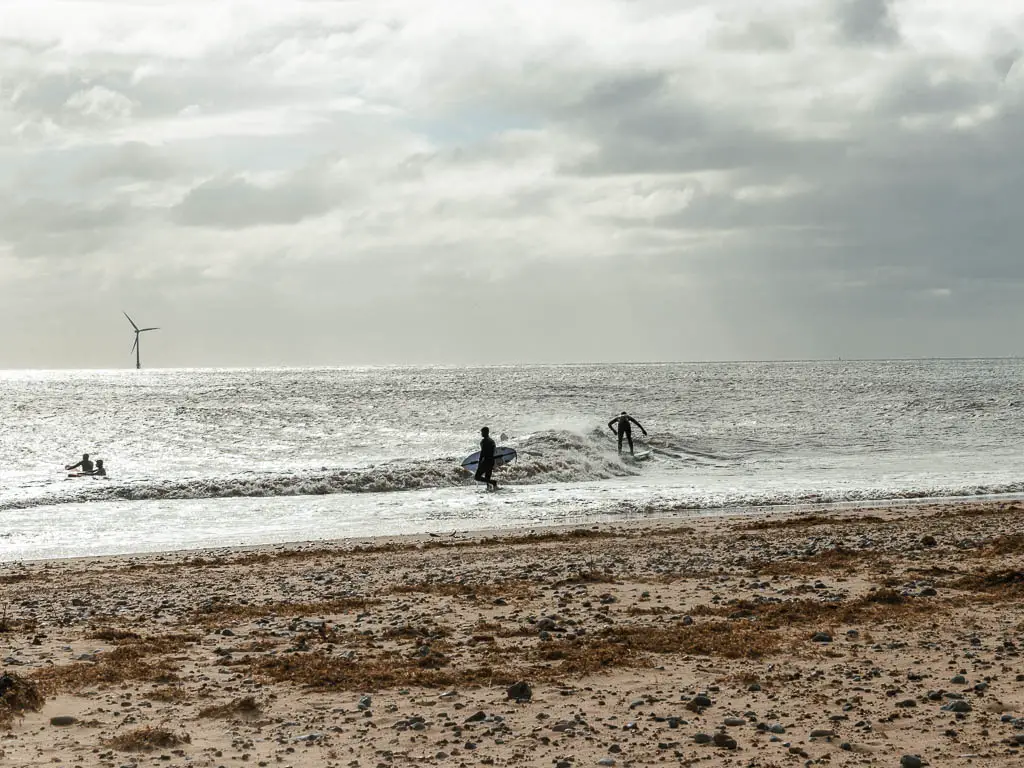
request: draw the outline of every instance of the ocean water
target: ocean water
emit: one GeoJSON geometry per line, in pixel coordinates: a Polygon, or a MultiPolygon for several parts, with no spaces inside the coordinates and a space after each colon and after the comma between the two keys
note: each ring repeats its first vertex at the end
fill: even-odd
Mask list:
{"type": "Polygon", "coordinates": [[[0,456],[0,561],[269,543],[330,538],[585,522],[664,514],[701,514],[732,507],[1021,493],[1024,489],[1019,441],[1024,430],[1024,361],[1014,360],[654,364],[636,365],[216,370],[0,371],[0,456]],[[495,472],[504,489],[488,494],[457,467],[460,460],[478,447],[481,424],[520,454],[518,462],[495,472]],[[647,427],[652,459],[637,463],[619,458],[607,421],[625,408],[647,427]],[[105,461],[110,477],[68,479],[63,468],[86,452],[105,461]]]}

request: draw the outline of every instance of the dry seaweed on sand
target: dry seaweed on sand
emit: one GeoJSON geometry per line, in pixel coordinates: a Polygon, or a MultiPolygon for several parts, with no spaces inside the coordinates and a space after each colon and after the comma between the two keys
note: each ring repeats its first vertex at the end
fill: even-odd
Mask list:
{"type": "Polygon", "coordinates": [[[21,716],[27,711],[39,711],[45,702],[44,697],[35,683],[12,673],[3,673],[0,677],[0,726],[8,726],[12,720],[14,716],[21,716]]]}
{"type": "Polygon", "coordinates": [[[126,752],[149,751],[174,747],[191,742],[190,737],[186,734],[178,734],[161,727],[147,726],[120,734],[104,741],[104,745],[113,749],[126,752]]]}

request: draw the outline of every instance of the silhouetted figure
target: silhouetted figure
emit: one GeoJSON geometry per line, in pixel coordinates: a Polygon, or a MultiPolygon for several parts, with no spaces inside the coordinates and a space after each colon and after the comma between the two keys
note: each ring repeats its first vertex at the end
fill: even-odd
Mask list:
{"type": "Polygon", "coordinates": [[[66,466],[65,469],[70,471],[71,470],[80,469],[82,474],[92,474],[94,467],[93,462],[89,459],[89,454],[83,454],[82,460],[76,464],[66,466]]]}
{"type": "Polygon", "coordinates": [[[96,466],[94,470],[90,473],[94,476],[106,476],[106,471],[104,467],[104,462],[101,458],[96,461],[96,466]]]}
{"type": "Polygon", "coordinates": [[[496,445],[493,439],[489,438],[489,428],[485,426],[481,428],[482,439],[480,443],[480,456],[476,473],[474,479],[478,481],[486,482],[489,489],[498,490],[498,484],[490,478],[495,465],[495,453],[496,445]]]}
{"type": "Polygon", "coordinates": [[[630,454],[634,455],[634,447],[631,432],[631,424],[636,424],[641,430],[646,437],[647,433],[643,426],[635,419],[623,411],[619,416],[612,419],[608,424],[609,428],[617,435],[618,441],[618,453],[622,452],[624,437],[628,444],[630,454]]]}

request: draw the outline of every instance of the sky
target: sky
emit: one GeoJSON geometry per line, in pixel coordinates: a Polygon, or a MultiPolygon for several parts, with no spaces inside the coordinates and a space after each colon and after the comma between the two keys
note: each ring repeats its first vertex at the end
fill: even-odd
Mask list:
{"type": "Polygon", "coordinates": [[[287,0],[4,0],[0,8],[0,323],[0,368],[132,368],[132,329],[121,312],[160,330],[142,336],[143,367],[502,363],[996,356],[1024,355],[1024,8],[1002,0],[464,0],[287,0]]]}

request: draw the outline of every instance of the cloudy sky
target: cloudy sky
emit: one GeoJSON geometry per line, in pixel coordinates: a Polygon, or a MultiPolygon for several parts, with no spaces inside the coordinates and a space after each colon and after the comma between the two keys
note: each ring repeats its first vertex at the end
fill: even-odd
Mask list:
{"type": "Polygon", "coordinates": [[[0,367],[130,367],[131,330],[121,312],[163,330],[144,336],[143,361],[149,367],[1024,355],[1024,9],[1005,0],[414,0],[259,0],[1,0],[0,28],[0,367]]]}

